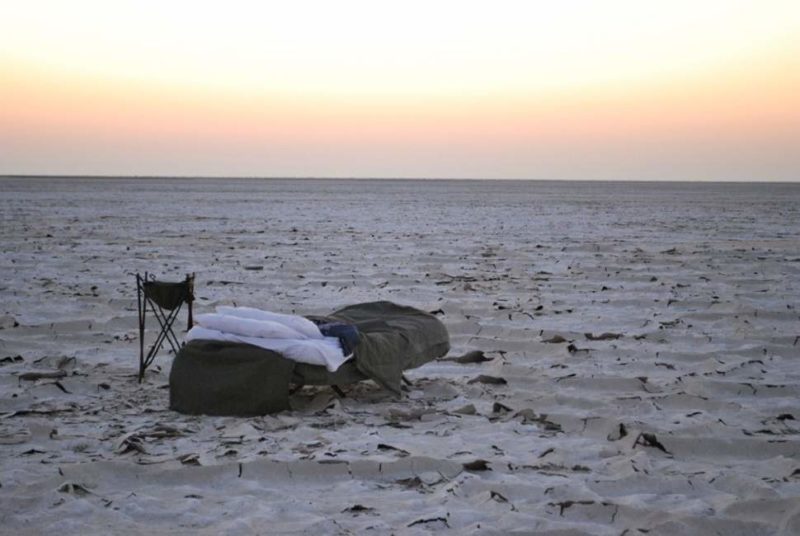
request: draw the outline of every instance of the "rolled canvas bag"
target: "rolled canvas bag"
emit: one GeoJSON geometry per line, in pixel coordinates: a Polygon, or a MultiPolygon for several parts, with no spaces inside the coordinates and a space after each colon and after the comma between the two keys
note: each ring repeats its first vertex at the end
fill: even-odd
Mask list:
{"type": "Polygon", "coordinates": [[[289,386],[296,363],[274,352],[246,344],[201,340],[195,340],[185,345],[175,359],[170,374],[170,408],[181,413],[194,414],[241,416],[254,416],[277,412],[289,409],[288,397],[289,386]]]}

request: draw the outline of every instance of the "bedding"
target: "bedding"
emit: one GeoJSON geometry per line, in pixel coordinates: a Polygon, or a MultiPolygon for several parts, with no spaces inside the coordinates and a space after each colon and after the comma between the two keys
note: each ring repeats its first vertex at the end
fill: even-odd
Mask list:
{"type": "Polygon", "coordinates": [[[384,301],[351,305],[324,316],[307,317],[312,324],[343,324],[355,327],[360,335],[353,351],[353,358],[332,371],[323,366],[293,361],[277,351],[241,342],[193,338],[175,356],[170,374],[170,408],[183,413],[221,415],[259,415],[288,409],[288,392],[291,384],[325,385],[342,385],[370,379],[399,396],[403,371],[420,366],[447,353],[449,349],[449,338],[446,328],[435,316],[414,308],[384,301]]]}

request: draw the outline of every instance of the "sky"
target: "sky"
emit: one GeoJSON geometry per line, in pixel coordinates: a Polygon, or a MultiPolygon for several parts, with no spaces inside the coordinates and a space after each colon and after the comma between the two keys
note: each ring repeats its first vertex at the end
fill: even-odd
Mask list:
{"type": "Polygon", "coordinates": [[[523,179],[800,181],[800,0],[599,0],[521,1],[501,0],[307,1],[37,1],[0,0],[0,174],[134,175],[316,177],[512,178],[523,179]]]}

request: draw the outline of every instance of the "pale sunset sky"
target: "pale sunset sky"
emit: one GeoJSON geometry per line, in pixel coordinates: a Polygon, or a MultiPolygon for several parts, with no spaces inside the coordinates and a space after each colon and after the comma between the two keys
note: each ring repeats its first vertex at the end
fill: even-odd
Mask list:
{"type": "Polygon", "coordinates": [[[87,1],[0,0],[0,174],[141,175],[302,177],[366,177],[800,181],[800,0],[728,0],[390,1],[87,1]]]}

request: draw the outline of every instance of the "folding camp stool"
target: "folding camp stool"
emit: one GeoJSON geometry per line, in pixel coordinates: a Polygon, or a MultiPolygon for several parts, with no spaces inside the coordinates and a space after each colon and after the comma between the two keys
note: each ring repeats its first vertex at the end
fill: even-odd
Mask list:
{"type": "Polygon", "coordinates": [[[193,326],[192,309],[195,273],[187,274],[185,280],[180,282],[173,282],[157,281],[153,275],[145,272],[143,276],[136,274],[139,321],[140,354],[139,365],[139,382],[142,382],[146,368],[152,363],[156,355],[166,340],[176,355],[181,345],[173,330],[173,325],[184,303],[188,304],[188,325],[187,330],[193,326]],[[156,319],[160,328],[155,340],[146,355],[144,338],[145,326],[145,317],[149,307],[156,319]]]}

